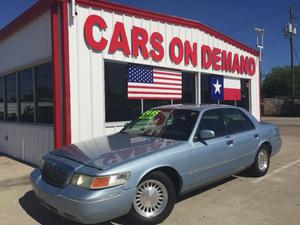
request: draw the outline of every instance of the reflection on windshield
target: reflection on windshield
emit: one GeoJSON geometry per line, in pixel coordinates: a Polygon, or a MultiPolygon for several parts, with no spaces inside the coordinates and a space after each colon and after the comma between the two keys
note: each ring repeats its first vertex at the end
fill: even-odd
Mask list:
{"type": "Polygon", "coordinates": [[[188,140],[196,122],[199,113],[198,111],[178,109],[152,109],[147,111],[143,114],[136,120],[126,126],[120,133],[126,133],[135,135],[158,137],[177,140],[188,140]]]}

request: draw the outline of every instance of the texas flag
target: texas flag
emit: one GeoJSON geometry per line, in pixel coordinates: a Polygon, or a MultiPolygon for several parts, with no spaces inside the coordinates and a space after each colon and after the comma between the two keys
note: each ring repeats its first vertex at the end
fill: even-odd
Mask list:
{"type": "Polygon", "coordinates": [[[229,78],[221,76],[218,76],[212,75],[210,80],[211,90],[211,99],[220,100],[241,100],[241,83],[239,79],[229,78]]]}

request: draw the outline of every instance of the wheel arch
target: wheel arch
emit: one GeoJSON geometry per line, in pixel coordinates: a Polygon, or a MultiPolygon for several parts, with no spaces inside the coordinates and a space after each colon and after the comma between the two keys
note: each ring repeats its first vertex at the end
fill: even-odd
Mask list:
{"type": "Polygon", "coordinates": [[[269,151],[270,156],[272,153],[272,146],[270,142],[271,141],[266,140],[261,142],[257,151],[257,153],[262,146],[266,146],[269,151]]]}
{"type": "Polygon", "coordinates": [[[140,183],[143,178],[149,174],[155,171],[159,171],[164,173],[170,178],[174,185],[176,190],[176,193],[178,196],[181,190],[183,185],[183,181],[181,176],[177,170],[173,167],[168,165],[162,165],[164,166],[160,166],[153,168],[152,168],[148,170],[144,173],[142,175],[139,179],[138,183],[140,183]]]}

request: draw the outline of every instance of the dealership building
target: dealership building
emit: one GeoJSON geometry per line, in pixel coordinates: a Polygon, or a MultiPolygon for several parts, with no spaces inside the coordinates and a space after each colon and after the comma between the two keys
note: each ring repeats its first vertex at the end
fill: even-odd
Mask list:
{"type": "Polygon", "coordinates": [[[92,138],[117,132],[128,122],[149,108],[161,105],[184,103],[220,103],[240,106],[246,108],[259,120],[260,116],[260,89],[259,52],[211,28],[196,21],[157,13],[100,0],[40,0],[0,31],[0,152],[7,154],[34,164],[38,163],[42,155],[56,147],[92,138]]]}

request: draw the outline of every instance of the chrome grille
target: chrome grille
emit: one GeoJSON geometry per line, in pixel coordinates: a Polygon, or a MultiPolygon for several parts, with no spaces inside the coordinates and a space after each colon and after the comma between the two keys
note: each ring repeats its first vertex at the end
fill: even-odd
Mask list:
{"type": "Polygon", "coordinates": [[[71,178],[71,174],[65,169],[59,166],[54,163],[48,162],[46,161],[43,168],[42,173],[42,179],[49,184],[54,186],[62,188],[66,186],[69,182],[70,183],[71,178]]]}

